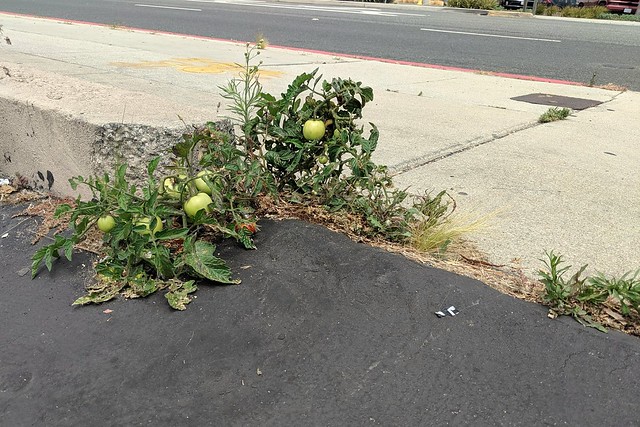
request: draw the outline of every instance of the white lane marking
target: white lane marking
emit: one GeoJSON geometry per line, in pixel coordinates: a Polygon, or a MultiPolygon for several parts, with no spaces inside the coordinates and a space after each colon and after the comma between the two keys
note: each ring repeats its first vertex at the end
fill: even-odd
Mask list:
{"type": "Polygon", "coordinates": [[[195,11],[200,12],[203,10],[201,9],[189,8],[177,7],[163,6],[159,5],[139,4],[135,4],[135,6],[140,7],[156,8],[167,9],[178,10],[191,11],[195,11]]]}
{"type": "Polygon", "coordinates": [[[435,32],[456,34],[477,36],[503,38],[524,40],[537,41],[550,42],[557,43],[561,43],[561,40],[548,39],[538,38],[533,38],[513,36],[502,35],[479,33],[467,32],[457,31],[453,31],[434,29],[421,28],[420,30],[423,31],[435,32]]]}
{"type": "Polygon", "coordinates": [[[182,0],[186,2],[208,3],[240,4],[246,6],[280,9],[288,9],[314,11],[353,14],[373,15],[394,17],[399,16],[418,16],[422,17],[426,15],[420,14],[393,12],[386,12],[379,9],[373,8],[362,9],[349,7],[329,7],[321,6],[299,5],[289,5],[268,3],[263,1],[231,0],[182,0]]]}

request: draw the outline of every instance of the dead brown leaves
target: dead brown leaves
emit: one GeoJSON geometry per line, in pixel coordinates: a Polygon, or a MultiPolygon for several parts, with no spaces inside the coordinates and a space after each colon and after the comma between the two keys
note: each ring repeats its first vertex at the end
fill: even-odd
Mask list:
{"type": "MultiPolygon", "coordinates": [[[[35,244],[44,239],[51,239],[51,231],[54,235],[62,232],[68,228],[70,217],[68,214],[55,218],[55,211],[60,205],[65,204],[74,205],[74,200],[70,198],[58,198],[27,189],[17,190],[12,185],[4,185],[0,187],[0,194],[8,197],[0,199],[3,204],[19,205],[29,202],[28,206],[20,212],[14,215],[14,217],[24,216],[29,217],[35,217],[40,219],[37,229],[33,233],[33,238],[30,244],[35,244]],[[12,190],[5,188],[10,186],[12,190]]],[[[85,238],[76,248],[100,255],[104,255],[102,240],[102,233],[94,227],[86,233],[85,238]]]]}

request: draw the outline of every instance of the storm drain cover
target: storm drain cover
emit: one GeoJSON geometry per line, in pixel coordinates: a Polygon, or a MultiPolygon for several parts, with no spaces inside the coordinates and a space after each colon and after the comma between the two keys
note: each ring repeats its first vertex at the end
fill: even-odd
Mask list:
{"type": "Polygon", "coordinates": [[[513,100],[535,104],[569,108],[573,110],[582,110],[596,106],[603,102],[599,101],[588,99],[570,97],[539,93],[525,95],[511,98],[513,100]]]}

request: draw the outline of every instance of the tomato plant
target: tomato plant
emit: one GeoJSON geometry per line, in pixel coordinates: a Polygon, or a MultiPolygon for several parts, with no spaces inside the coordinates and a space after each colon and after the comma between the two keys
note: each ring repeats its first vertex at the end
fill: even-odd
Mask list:
{"type": "Polygon", "coordinates": [[[373,91],[359,82],[335,78],[330,81],[323,81],[316,71],[298,75],[279,99],[263,92],[257,113],[259,120],[254,127],[255,138],[261,139],[265,152],[264,156],[266,167],[273,176],[280,191],[291,191],[303,194],[315,194],[320,196],[320,201],[324,203],[347,188],[352,187],[356,181],[372,174],[378,167],[371,160],[371,155],[377,146],[378,132],[376,126],[370,125],[369,136],[365,137],[363,127],[356,122],[362,118],[362,110],[367,103],[373,100],[373,91]],[[322,137],[322,144],[317,143],[322,137]]]}
{"type": "Polygon", "coordinates": [[[379,135],[376,126],[370,123],[367,136],[361,121],[363,107],[374,99],[372,89],[350,79],[323,80],[315,71],[299,75],[279,97],[264,92],[258,80],[258,67],[249,63],[260,53],[248,48],[243,72],[222,88],[222,96],[231,101],[231,110],[239,119],[235,125],[221,122],[195,127],[170,149],[169,163],[158,170],[160,157],[148,162],[146,182],[134,184],[126,179],[126,164],[118,165],[113,174],[86,178],[79,176],[69,180],[74,191],[79,185],[89,187],[93,197],[89,200],[76,199],[75,203],[60,205],[55,216],[69,215],[70,234],[57,234],[53,242],[37,250],[32,258],[32,276],[36,276],[42,263],[50,270],[61,253],[70,260],[75,245],[84,239],[95,223],[103,232],[105,255],[95,265],[97,280],[75,304],[101,303],[121,294],[131,297],[145,296],[164,289],[167,301],[175,309],[185,309],[200,282],[238,283],[224,261],[214,256],[216,240],[232,237],[246,248],[255,248],[252,237],[258,230],[256,214],[267,209],[261,202],[267,199],[275,205],[281,201],[320,205],[332,211],[355,215],[359,224],[352,232],[404,242],[411,236],[410,225],[418,221],[437,223],[447,212],[443,191],[435,197],[414,198],[406,192],[392,188],[392,181],[384,166],[377,165],[371,160],[379,135]]]}
{"type": "MultiPolygon", "coordinates": [[[[89,287],[87,294],[73,302],[78,305],[108,301],[121,293],[128,297],[145,296],[165,288],[167,301],[173,308],[184,309],[191,299],[189,295],[197,289],[196,281],[208,280],[220,283],[237,283],[224,261],[214,256],[215,246],[211,240],[202,238],[203,231],[209,236],[234,237],[246,247],[254,247],[250,235],[236,232],[233,225],[241,214],[222,208],[218,211],[206,212],[205,207],[212,203],[212,198],[204,193],[198,193],[194,182],[198,175],[191,172],[191,160],[203,146],[216,145],[215,124],[209,124],[206,133],[201,129],[185,136],[185,141],[173,147],[173,168],[177,174],[161,178],[161,185],[157,185],[155,174],[159,158],[149,161],[147,185],[139,188],[126,180],[126,165],[119,165],[113,176],[83,178],[79,176],[70,180],[73,190],[81,185],[89,187],[94,197],[86,202],[79,197],[74,204],[63,204],[56,210],[56,216],[70,215],[71,236],[56,235],[54,242],[37,250],[32,259],[32,276],[36,275],[42,262],[50,271],[61,250],[71,260],[73,246],[83,240],[94,223],[103,231],[106,256],[96,263],[97,282],[89,287]],[[185,210],[181,209],[184,198],[185,210]]],[[[217,193],[215,198],[222,203],[226,198],[217,193]]]]}

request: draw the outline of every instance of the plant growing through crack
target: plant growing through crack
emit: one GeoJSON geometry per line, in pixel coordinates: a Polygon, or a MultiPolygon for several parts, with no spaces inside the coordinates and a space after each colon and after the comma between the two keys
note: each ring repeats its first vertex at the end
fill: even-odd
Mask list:
{"type": "Polygon", "coordinates": [[[543,259],[546,269],[539,270],[540,281],[545,287],[543,298],[544,303],[548,305],[550,317],[556,317],[560,315],[570,315],[584,325],[606,332],[606,328],[594,318],[604,310],[615,311],[612,317],[637,318],[640,314],[640,269],[635,272],[628,272],[619,277],[608,277],[601,273],[590,276],[582,277],[587,265],[583,265],[568,280],[565,276],[572,266],[566,265],[562,256],[551,251],[545,253],[547,259],[543,259]]]}
{"type": "MultiPolygon", "coordinates": [[[[95,264],[97,281],[73,304],[101,303],[121,294],[127,297],[143,297],[164,289],[169,304],[176,309],[185,309],[199,283],[214,282],[228,284],[238,283],[223,260],[215,256],[216,242],[232,237],[247,249],[255,248],[252,235],[258,231],[257,216],[278,205],[321,209],[328,216],[349,217],[352,223],[350,231],[363,236],[409,244],[418,230],[421,236],[444,220],[452,210],[444,191],[432,197],[428,194],[416,196],[395,188],[385,167],[371,161],[379,136],[376,125],[370,123],[367,131],[359,124],[364,106],[374,99],[372,89],[350,79],[323,80],[316,70],[298,75],[280,97],[265,93],[258,79],[259,65],[251,65],[259,53],[257,48],[247,46],[243,71],[221,89],[236,120],[237,132],[225,132],[212,122],[192,129],[171,150],[172,159],[168,174],[157,176],[158,157],[148,162],[146,184],[139,187],[126,180],[126,165],[119,164],[113,174],[86,178],[79,176],[70,180],[73,189],[85,185],[94,196],[89,202],[78,198],[74,203],[61,205],[56,212],[56,216],[69,215],[70,233],[56,235],[54,242],[37,250],[32,259],[32,276],[36,277],[42,264],[51,270],[55,259],[63,255],[71,260],[73,248],[96,226],[103,231],[105,256],[95,264]],[[314,132],[305,131],[311,121],[314,132]]],[[[445,249],[448,242],[444,239],[437,249],[445,249]]]]}
{"type": "Polygon", "coordinates": [[[539,117],[538,122],[541,123],[547,123],[566,119],[570,115],[571,111],[569,108],[565,108],[551,107],[544,113],[539,117]]]}

